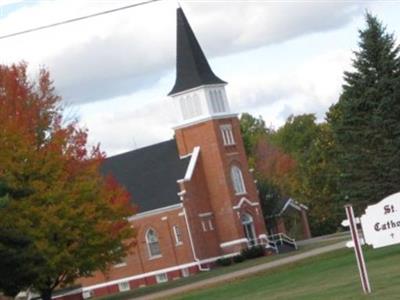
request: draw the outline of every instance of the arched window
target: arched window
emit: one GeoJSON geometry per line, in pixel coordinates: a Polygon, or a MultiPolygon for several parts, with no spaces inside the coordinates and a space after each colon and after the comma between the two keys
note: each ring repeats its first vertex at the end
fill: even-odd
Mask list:
{"type": "Polygon", "coordinates": [[[173,228],[175,239],[176,245],[181,245],[182,243],[182,234],[180,228],[176,225],[174,225],[173,228]]]}
{"type": "Polygon", "coordinates": [[[256,237],[255,232],[253,219],[251,215],[247,213],[243,213],[241,217],[241,221],[244,231],[245,235],[251,246],[255,245],[256,241],[256,237]]]}
{"type": "Polygon", "coordinates": [[[232,166],[231,169],[231,177],[234,189],[236,194],[242,194],[246,193],[246,191],[243,179],[242,173],[239,167],[235,166],[232,166]]]}
{"type": "Polygon", "coordinates": [[[149,229],[146,234],[146,242],[148,247],[149,255],[150,257],[161,256],[161,254],[159,242],[157,234],[153,229],[149,229]]]}

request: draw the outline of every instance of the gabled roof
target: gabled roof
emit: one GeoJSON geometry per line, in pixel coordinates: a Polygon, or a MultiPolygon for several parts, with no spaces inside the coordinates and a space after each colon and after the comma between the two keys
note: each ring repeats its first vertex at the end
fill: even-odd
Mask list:
{"type": "Polygon", "coordinates": [[[208,84],[225,84],[226,82],[217,77],[212,71],[204,54],[190,26],[182,9],[178,7],[177,12],[177,55],[176,78],[175,85],[168,95],[174,94],[200,86],[208,84]]]}
{"type": "Polygon", "coordinates": [[[268,218],[277,217],[282,215],[290,208],[292,208],[298,211],[304,210],[308,210],[309,208],[305,205],[298,202],[291,198],[281,198],[276,205],[272,212],[268,217],[268,218]]]}
{"type": "Polygon", "coordinates": [[[105,175],[112,174],[117,181],[126,188],[131,195],[131,199],[132,203],[138,206],[140,213],[180,203],[180,200],[177,194],[179,191],[177,180],[184,178],[190,160],[190,156],[180,160],[175,140],[167,141],[111,157],[107,158],[102,167],[102,173],[105,175]]]}

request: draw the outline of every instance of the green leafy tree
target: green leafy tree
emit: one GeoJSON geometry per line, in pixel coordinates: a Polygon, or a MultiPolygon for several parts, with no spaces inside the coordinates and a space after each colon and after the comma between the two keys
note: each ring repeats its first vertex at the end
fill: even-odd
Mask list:
{"type": "Polygon", "coordinates": [[[266,128],[264,120],[260,117],[258,119],[247,113],[243,113],[240,119],[241,132],[250,166],[254,169],[254,175],[257,180],[257,184],[264,217],[266,219],[275,213],[276,209],[279,205],[280,201],[285,197],[285,185],[288,184],[292,169],[295,163],[291,158],[269,142],[268,142],[273,131],[270,129],[266,128]]]}
{"type": "Polygon", "coordinates": [[[30,80],[27,75],[27,68],[25,64],[7,66],[0,65],[0,194],[2,200],[0,208],[0,289],[11,296],[20,290],[29,287],[39,292],[43,300],[50,300],[53,289],[73,283],[77,278],[90,275],[97,270],[107,270],[109,265],[119,261],[129,250],[134,232],[126,218],[134,212],[129,203],[129,195],[111,178],[104,178],[99,171],[105,154],[97,147],[87,149],[87,132],[79,128],[75,122],[65,123],[62,118],[62,111],[60,107],[60,97],[56,95],[47,70],[41,70],[36,81],[30,80]]]}
{"type": "Polygon", "coordinates": [[[355,57],[353,61],[353,70],[344,73],[344,80],[343,91],[337,104],[333,105],[328,114],[328,120],[332,128],[333,134],[337,148],[337,161],[340,171],[340,183],[339,187],[340,197],[351,202],[359,209],[365,208],[366,205],[380,200],[391,193],[398,192],[400,188],[400,158],[399,154],[400,144],[400,69],[399,48],[396,44],[393,34],[389,34],[377,18],[368,13],[366,17],[366,28],[359,31],[359,50],[355,52],[355,57]]]}
{"type": "Polygon", "coordinates": [[[254,158],[257,145],[260,139],[264,138],[269,134],[270,130],[266,128],[265,123],[261,116],[258,118],[253,117],[250,113],[243,113],[240,118],[240,127],[243,141],[246,153],[249,159],[249,163],[250,167],[255,168],[255,163],[254,158]]]}
{"type": "Polygon", "coordinates": [[[338,173],[337,168],[334,162],[335,156],[335,146],[329,124],[325,123],[318,124],[314,114],[303,114],[305,115],[290,116],[284,125],[275,132],[271,137],[272,143],[296,159],[296,166],[292,171],[289,182],[286,186],[286,192],[298,201],[307,205],[310,209],[309,213],[311,230],[316,235],[331,233],[337,229],[343,216],[342,212],[343,210],[341,205],[338,201],[337,181],[338,173]]]}
{"type": "Polygon", "coordinates": [[[318,125],[316,122],[316,118],[314,114],[306,114],[295,116],[293,115],[289,116],[284,125],[275,132],[271,137],[271,142],[279,147],[286,153],[293,155],[296,160],[299,159],[299,160],[307,154],[310,146],[318,133],[318,125]]]}

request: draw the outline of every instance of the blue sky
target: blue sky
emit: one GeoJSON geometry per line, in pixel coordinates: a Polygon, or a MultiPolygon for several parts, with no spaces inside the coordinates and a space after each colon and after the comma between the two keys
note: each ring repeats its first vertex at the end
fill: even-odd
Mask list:
{"type": "MultiPolygon", "coordinates": [[[[199,1],[192,1],[181,1],[182,6],[216,74],[229,83],[227,90],[232,109],[237,113],[246,112],[262,116],[268,125],[278,128],[290,114],[316,113],[321,121],[326,111],[332,103],[336,102],[340,93],[343,71],[351,68],[352,51],[357,49],[358,29],[364,26],[363,15],[367,9],[378,16],[398,38],[400,31],[400,1],[199,1]]],[[[165,0],[139,8],[64,26],[12,38],[0,40],[0,63],[10,63],[24,60],[29,63],[32,77],[40,66],[46,66],[53,76],[57,90],[63,97],[68,117],[78,117],[82,126],[88,127],[91,144],[100,142],[104,150],[110,155],[169,139],[173,134],[172,128],[177,122],[175,111],[170,99],[166,95],[173,85],[175,70],[175,18],[176,1],[165,0]]],[[[136,0],[70,0],[24,1],[0,0],[0,35],[125,5],[140,2],[136,0]]]]}

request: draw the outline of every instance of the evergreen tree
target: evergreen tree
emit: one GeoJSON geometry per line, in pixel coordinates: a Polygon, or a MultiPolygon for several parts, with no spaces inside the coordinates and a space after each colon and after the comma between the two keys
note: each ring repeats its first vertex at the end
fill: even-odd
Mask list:
{"type": "Polygon", "coordinates": [[[335,142],[337,146],[337,163],[340,170],[339,185],[339,194],[341,199],[352,202],[357,208],[362,209],[368,204],[377,202],[386,196],[399,191],[400,187],[400,158],[399,154],[400,144],[400,67],[399,50],[393,34],[386,33],[386,29],[377,18],[367,12],[366,17],[366,28],[359,31],[359,50],[355,52],[355,57],[353,61],[353,71],[344,73],[344,80],[343,91],[337,104],[333,105],[328,114],[328,121],[331,125],[335,142]]]}

